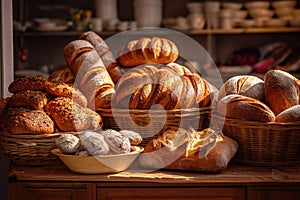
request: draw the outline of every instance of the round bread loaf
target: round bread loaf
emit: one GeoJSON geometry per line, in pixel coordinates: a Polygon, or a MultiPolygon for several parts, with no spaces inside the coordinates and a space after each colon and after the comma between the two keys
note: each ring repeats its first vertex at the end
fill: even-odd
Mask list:
{"type": "Polygon", "coordinates": [[[43,92],[39,91],[29,90],[25,90],[27,91],[22,91],[15,93],[10,97],[8,102],[9,106],[14,107],[29,107],[33,109],[43,109],[43,107],[47,104],[47,100],[48,101],[46,96],[43,92]]]}
{"type": "Polygon", "coordinates": [[[266,73],[264,78],[265,88],[265,99],[266,103],[274,113],[276,115],[289,108],[293,106],[298,105],[299,101],[299,87],[297,81],[297,79],[292,75],[286,72],[279,70],[271,70],[266,73]]]}
{"type": "Polygon", "coordinates": [[[9,92],[14,93],[22,91],[30,90],[43,91],[48,83],[48,80],[40,76],[25,76],[27,77],[23,77],[15,79],[9,86],[8,89],[9,92]]]}
{"type": "Polygon", "coordinates": [[[283,111],[277,115],[275,121],[278,122],[289,122],[300,121],[300,105],[295,105],[297,106],[293,106],[283,111]]]}
{"type": "Polygon", "coordinates": [[[270,122],[275,121],[275,116],[268,106],[261,102],[253,98],[244,96],[242,95],[235,94],[231,94],[222,98],[218,103],[218,105],[217,109],[218,113],[229,118],[238,119],[248,121],[253,121],[270,122]]]}
{"type": "Polygon", "coordinates": [[[95,130],[101,128],[103,124],[102,119],[97,113],[93,111],[88,108],[83,107],[76,103],[71,99],[64,97],[57,97],[49,102],[45,107],[46,111],[50,113],[50,115],[55,122],[58,127],[61,131],[69,132],[73,132],[80,131],[88,129],[95,130]]]}
{"type": "Polygon", "coordinates": [[[238,94],[250,97],[259,100],[259,101],[264,102],[264,95],[265,97],[264,90],[264,81],[257,77],[249,75],[245,75],[247,76],[235,76],[227,80],[222,86],[219,91],[218,98],[219,101],[222,98],[227,95],[234,94],[238,94]]]}
{"type": "Polygon", "coordinates": [[[7,127],[9,131],[13,134],[21,134],[25,133],[36,134],[50,134],[54,132],[54,123],[50,117],[42,110],[33,110],[25,108],[14,108],[10,107],[8,110],[7,115],[7,127]]]}
{"type": "Polygon", "coordinates": [[[69,67],[65,67],[57,69],[53,72],[52,72],[48,78],[49,81],[53,82],[57,82],[57,83],[61,82],[69,84],[73,84],[75,80],[75,78],[74,74],[69,67]]]}

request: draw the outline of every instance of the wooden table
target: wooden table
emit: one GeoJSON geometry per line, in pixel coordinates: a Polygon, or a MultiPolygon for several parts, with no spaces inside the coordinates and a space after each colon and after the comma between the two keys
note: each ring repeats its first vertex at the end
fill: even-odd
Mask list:
{"type": "Polygon", "coordinates": [[[186,171],[162,170],[150,172],[124,172],[113,174],[87,175],[74,173],[68,170],[64,165],[42,166],[21,166],[13,165],[8,175],[10,179],[8,186],[8,200],[21,200],[62,199],[89,199],[96,200],[109,199],[113,200],[122,199],[181,199],[215,199],[219,200],[240,199],[256,200],[265,199],[273,200],[282,199],[287,200],[300,199],[300,166],[270,167],[260,167],[232,164],[223,172],[218,174],[214,174],[186,171]]]}

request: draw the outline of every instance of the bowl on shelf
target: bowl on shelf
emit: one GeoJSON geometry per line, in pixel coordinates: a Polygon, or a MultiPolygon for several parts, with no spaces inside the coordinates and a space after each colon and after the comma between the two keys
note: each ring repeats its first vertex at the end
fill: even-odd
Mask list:
{"type": "Polygon", "coordinates": [[[272,2],[272,6],[274,9],[281,8],[294,8],[296,6],[297,2],[298,1],[292,0],[277,1],[279,0],[275,1],[272,2]]]}
{"type": "Polygon", "coordinates": [[[266,21],[265,24],[267,27],[282,27],[286,26],[288,21],[283,19],[277,18],[273,18],[271,19],[266,21]]]}
{"type": "Polygon", "coordinates": [[[249,28],[247,27],[252,27],[256,26],[256,21],[253,19],[245,19],[243,20],[239,22],[238,21],[236,25],[240,27],[249,28]]]}
{"type": "Polygon", "coordinates": [[[255,19],[256,18],[263,17],[268,18],[272,18],[273,14],[274,16],[274,12],[273,10],[265,9],[250,9],[249,12],[250,16],[255,19]]]}
{"type": "Polygon", "coordinates": [[[235,10],[235,11],[240,10],[243,6],[243,4],[242,3],[234,2],[224,2],[223,1],[222,6],[224,9],[235,10]]]}
{"type": "Polygon", "coordinates": [[[292,16],[293,14],[294,8],[284,7],[280,8],[275,9],[275,14],[279,17],[292,16]]]}
{"type": "Polygon", "coordinates": [[[245,6],[248,10],[253,9],[268,9],[270,7],[271,3],[268,1],[247,1],[249,2],[245,2],[245,6]]]}
{"type": "Polygon", "coordinates": [[[129,153],[123,154],[118,154],[98,156],[91,156],[71,155],[65,154],[59,149],[54,149],[51,151],[54,155],[58,156],[67,167],[72,171],[77,173],[90,174],[113,173],[124,171],[133,163],[140,153],[144,151],[143,147],[134,146],[133,150],[129,153]]]}

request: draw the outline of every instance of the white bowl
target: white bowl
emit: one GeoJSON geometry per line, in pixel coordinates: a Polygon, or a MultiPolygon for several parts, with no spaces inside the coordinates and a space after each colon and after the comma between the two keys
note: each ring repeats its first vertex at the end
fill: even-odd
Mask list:
{"type": "Polygon", "coordinates": [[[89,174],[112,173],[120,172],[125,170],[134,162],[137,157],[144,149],[141,147],[134,146],[134,150],[132,152],[124,154],[118,154],[98,156],[87,156],[71,155],[63,154],[60,149],[53,149],[51,152],[60,158],[65,165],[72,171],[78,173],[89,174]]]}
{"type": "Polygon", "coordinates": [[[270,7],[271,3],[268,1],[247,1],[249,2],[245,2],[245,6],[248,10],[251,9],[268,9],[270,7]]]}
{"type": "Polygon", "coordinates": [[[283,27],[287,25],[287,21],[279,18],[272,18],[274,19],[267,20],[265,23],[266,26],[269,27],[283,27]]]}
{"type": "Polygon", "coordinates": [[[248,13],[248,11],[246,10],[239,10],[232,12],[232,16],[233,18],[237,18],[241,19],[242,18],[243,19],[247,17],[248,13]]]}
{"type": "Polygon", "coordinates": [[[249,12],[250,16],[253,18],[263,17],[270,18],[274,15],[274,11],[273,10],[265,9],[250,9],[249,12]]]}
{"type": "Polygon", "coordinates": [[[243,5],[242,3],[232,2],[224,2],[223,1],[222,6],[224,9],[235,10],[239,10],[241,9],[243,5]]]}
{"type": "Polygon", "coordinates": [[[187,3],[187,5],[186,5],[189,12],[192,13],[202,13],[203,11],[203,3],[199,2],[189,2],[191,3],[187,3]]]}
{"type": "Polygon", "coordinates": [[[237,26],[244,27],[254,27],[256,25],[256,21],[253,19],[245,19],[237,23],[237,26]]]}
{"type": "Polygon", "coordinates": [[[285,1],[273,1],[272,3],[272,7],[276,9],[279,8],[285,8],[289,7],[290,8],[294,8],[296,6],[297,2],[293,0],[287,0],[285,1]]]}
{"type": "Polygon", "coordinates": [[[279,8],[275,9],[275,12],[278,17],[292,16],[293,14],[293,12],[294,8],[284,7],[279,8]]]}

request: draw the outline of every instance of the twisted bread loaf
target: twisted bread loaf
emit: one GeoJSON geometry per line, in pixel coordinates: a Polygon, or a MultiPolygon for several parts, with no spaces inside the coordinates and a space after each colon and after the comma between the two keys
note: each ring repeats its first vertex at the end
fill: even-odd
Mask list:
{"type": "Polygon", "coordinates": [[[116,86],[116,92],[114,101],[119,107],[134,109],[148,109],[153,106],[156,107],[163,107],[168,110],[183,108],[204,107],[211,105],[211,95],[213,91],[211,86],[202,78],[198,74],[192,73],[185,67],[176,65],[179,71],[183,72],[182,74],[178,73],[172,66],[174,64],[169,64],[169,66],[165,65],[142,65],[131,70],[123,76],[121,78],[116,86]]]}
{"type": "Polygon", "coordinates": [[[131,41],[124,47],[119,51],[117,60],[122,66],[127,67],[132,67],[137,66],[143,64],[165,64],[173,62],[177,59],[178,55],[178,50],[175,44],[169,40],[164,38],[156,38],[158,37],[149,38],[143,37],[142,39],[136,40],[131,41]]]}
{"type": "Polygon", "coordinates": [[[79,88],[87,98],[89,107],[97,110],[101,108],[109,108],[111,104],[111,95],[115,92],[114,88],[114,84],[103,63],[97,52],[92,45],[88,42],[84,40],[74,40],[66,45],[64,49],[64,56],[68,65],[75,75],[77,83],[79,83],[79,88]]]}
{"type": "Polygon", "coordinates": [[[90,42],[95,49],[97,53],[103,61],[104,65],[106,68],[114,83],[116,83],[125,72],[121,69],[113,55],[110,49],[102,38],[94,32],[92,31],[87,31],[89,32],[82,33],[79,38],[87,41],[90,42]]]}

